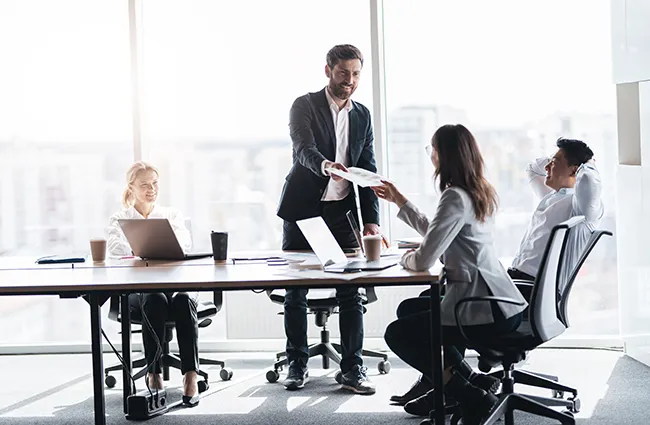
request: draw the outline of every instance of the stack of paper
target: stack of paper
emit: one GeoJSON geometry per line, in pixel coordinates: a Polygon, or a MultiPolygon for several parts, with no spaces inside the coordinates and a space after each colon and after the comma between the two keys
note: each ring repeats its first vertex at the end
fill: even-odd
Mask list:
{"type": "Polygon", "coordinates": [[[317,259],[313,258],[298,262],[290,263],[289,266],[290,269],[301,270],[322,270],[323,268],[321,264],[317,259]]]}
{"type": "Polygon", "coordinates": [[[420,245],[422,241],[422,237],[413,237],[409,238],[401,238],[397,240],[398,246],[398,248],[403,249],[419,248],[420,245]]]}

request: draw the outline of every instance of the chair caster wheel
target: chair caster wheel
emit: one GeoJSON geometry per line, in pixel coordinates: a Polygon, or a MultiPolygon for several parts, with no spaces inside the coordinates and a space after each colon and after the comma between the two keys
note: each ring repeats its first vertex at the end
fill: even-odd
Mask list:
{"type": "Polygon", "coordinates": [[[280,376],[278,371],[276,370],[268,370],[266,374],[266,378],[269,383],[274,383],[278,381],[280,376]]]}
{"type": "Polygon", "coordinates": [[[560,399],[564,398],[564,391],[558,390],[552,390],[552,397],[555,398],[560,399]]]}
{"type": "Polygon", "coordinates": [[[573,402],[573,406],[567,410],[573,413],[577,413],[580,412],[581,407],[581,403],[580,399],[576,397],[577,398],[568,398],[570,399],[568,400],[573,402]]]}
{"type": "Polygon", "coordinates": [[[560,413],[562,413],[572,418],[574,418],[574,413],[572,411],[568,410],[564,410],[560,413]]]}
{"type": "MultiPolygon", "coordinates": [[[[450,425],[458,425],[458,424],[462,418],[462,416],[458,413],[454,413],[451,418],[450,421],[450,425]]],[[[429,424],[431,423],[430,421],[429,424]]]]}
{"type": "Polygon", "coordinates": [[[342,378],[343,374],[342,374],[341,370],[338,370],[335,375],[334,377],[335,381],[339,384],[342,384],[342,378]]]}
{"type": "Polygon", "coordinates": [[[116,378],[110,375],[106,375],[105,378],[105,383],[108,388],[112,388],[115,387],[117,380],[116,382],[116,378]]]}
{"type": "Polygon", "coordinates": [[[380,373],[381,374],[387,374],[389,373],[391,369],[391,365],[389,361],[386,360],[386,361],[383,360],[378,363],[378,370],[380,373]]]}
{"type": "Polygon", "coordinates": [[[209,383],[206,381],[199,381],[197,384],[199,393],[202,393],[208,390],[209,388],[209,383]]]}
{"type": "Polygon", "coordinates": [[[223,381],[227,381],[231,379],[233,375],[233,373],[232,369],[224,367],[220,371],[220,377],[223,381]]]}

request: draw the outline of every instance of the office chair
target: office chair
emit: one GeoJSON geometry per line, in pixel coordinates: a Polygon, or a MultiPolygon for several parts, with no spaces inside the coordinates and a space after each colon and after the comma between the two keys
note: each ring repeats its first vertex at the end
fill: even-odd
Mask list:
{"type": "MultiPolygon", "coordinates": [[[[309,346],[309,358],[321,355],[323,368],[328,370],[331,360],[337,364],[340,364],[341,359],[340,355],[341,349],[340,344],[331,343],[329,331],[327,328],[327,322],[330,315],[338,313],[338,303],[335,296],[336,292],[332,291],[327,298],[307,298],[307,308],[309,314],[314,314],[316,325],[321,328],[321,342],[309,346]]],[[[276,362],[271,370],[266,373],[266,378],[268,382],[273,383],[278,381],[279,377],[279,372],[289,363],[284,351],[276,354],[276,362]]],[[[380,373],[385,374],[389,373],[391,367],[387,354],[376,351],[363,349],[362,355],[382,359],[378,364],[378,369],[380,373]]],[[[360,288],[362,295],[362,304],[365,305],[375,302],[377,297],[373,286],[366,288],[360,288]]],[[[272,290],[265,291],[273,303],[284,305],[285,296],[272,290]]],[[[341,375],[340,370],[336,375],[336,380],[340,383],[341,375]]],[[[366,310],[364,306],[364,314],[366,310]]]]}
{"type": "MultiPolygon", "coordinates": [[[[162,343],[162,352],[161,359],[164,382],[169,380],[169,367],[181,370],[180,357],[170,352],[169,344],[173,337],[174,321],[167,321],[165,327],[165,331],[162,343]]],[[[197,307],[198,327],[203,328],[209,326],[212,322],[211,318],[219,312],[223,304],[223,291],[214,291],[212,302],[200,302],[197,307]]],[[[220,378],[225,381],[230,380],[234,374],[230,368],[226,368],[224,362],[199,357],[199,365],[216,365],[221,367],[220,378]]],[[[119,295],[110,298],[109,319],[121,322],[120,305],[119,295]]],[[[123,364],[119,364],[105,368],[105,384],[112,389],[116,384],[116,378],[110,375],[110,372],[123,370],[123,364]]],[[[147,374],[147,368],[146,357],[132,361],[132,369],[141,368],[133,377],[134,381],[147,374]]],[[[199,391],[203,393],[208,387],[208,374],[200,369],[198,373],[204,380],[199,382],[199,391]]],[[[190,235],[192,246],[194,245],[191,220],[185,217],[184,223],[190,235]]],[[[131,314],[131,324],[142,325],[142,318],[140,314],[131,314]]],[[[141,329],[131,331],[133,333],[142,333],[141,329]]]]}
{"type": "MultiPolygon", "coordinates": [[[[518,301],[509,298],[490,296],[464,298],[455,305],[455,314],[461,333],[466,340],[468,346],[473,348],[479,353],[479,369],[486,373],[492,368],[502,364],[503,370],[495,375],[501,379],[502,391],[498,396],[499,401],[481,425],[492,425],[505,416],[505,425],[514,425],[514,410],[521,410],[535,415],[557,420],[566,425],[575,425],[573,414],[579,411],[580,405],[576,390],[561,385],[549,379],[544,382],[546,388],[561,387],[571,391],[574,396],[566,400],[526,395],[514,392],[515,376],[519,377],[519,384],[524,379],[544,381],[544,377],[537,375],[523,375],[514,371],[514,365],[526,359],[528,352],[563,333],[567,329],[567,325],[561,318],[560,310],[562,305],[566,305],[566,301],[562,302],[559,291],[564,288],[570,290],[571,285],[564,285],[566,273],[564,271],[566,257],[565,253],[569,232],[577,225],[584,221],[584,217],[575,217],[555,226],[552,230],[542,258],[541,266],[531,291],[527,319],[513,332],[488,341],[484,340],[479,341],[467,339],[462,324],[458,319],[461,306],[468,302],[494,302],[521,305],[518,301]],[[553,409],[549,406],[563,406],[568,408],[561,412],[553,409]]],[[[579,263],[569,275],[574,278],[589,252],[585,251],[579,263]]],[[[457,424],[461,416],[457,411],[452,418],[451,424],[457,424]]]]}
{"type": "MultiPolygon", "coordinates": [[[[180,359],[177,355],[170,352],[170,342],[173,338],[173,331],[175,324],[173,321],[167,321],[165,325],[165,330],[164,337],[162,341],[162,353],[161,357],[163,377],[164,382],[169,380],[169,368],[172,367],[180,370],[181,366],[180,359]]],[[[212,323],[212,317],[216,315],[221,308],[223,303],[223,298],[222,291],[213,291],[213,301],[201,302],[198,304],[197,313],[199,324],[199,328],[204,328],[208,326],[212,323]]],[[[230,380],[233,375],[233,371],[225,366],[225,362],[199,357],[199,366],[208,365],[216,365],[221,367],[220,374],[220,378],[225,381],[230,380]]],[[[113,296],[110,300],[109,319],[119,322],[121,322],[120,301],[119,296],[113,296]]],[[[116,378],[110,374],[110,372],[123,370],[122,363],[105,368],[105,383],[109,388],[113,388],[116,384],[116,378]]],[[[146,358],[142,357],[133,361],[132,366],[134,369],[141,368],[132,378],[136,380],[146,375],[147,371],[147,365],[146,358]]],[[[204,380],[199,382],[199,391],[202,392],[208,388],[208,373],[200,369],[198,373],[204,380]]],[[[132,313],[130,318],[132,324],[142,325],[142,319],[141,315],[132,313]]],[[[132,333],[142,333],[141,329],[137,329],[132,333]]]]}
{"type": "MultiPolygon", "coordinates": [[[[570,326],[568,318],[568,302],[572,287],[582,266],[602,236],[612,236],[612,232],[605,230],[595,230],[592,233],[574,267],[567,275],[566,283],[560,286],[558,293],[558,312],[559,318],[567,329],[570,326]]],[[[577,399],[577,390],[559,383],[559,378],[553,375],[549,375],[523,370],[514,370],[512,376],[515,384],[520,384],[543,388],[551,389],[552,393],[553,399],[560,399],[564,398],[565,393],[570,393],[575,402],[573,406],[566,405],[571,408],[576,412],[579,411],[579,399],[577,399]]],[[[514,282],[527,300],[530,300],[535,281],[515,280],[514,282]]],[[[542,399],[541,402],[547,405],[557,405],[555,400],[551,403],[545,403],[546,399],[542,399]]],[[[501,372],[496,372],[493,376],[501,377],[501,372]]]]}

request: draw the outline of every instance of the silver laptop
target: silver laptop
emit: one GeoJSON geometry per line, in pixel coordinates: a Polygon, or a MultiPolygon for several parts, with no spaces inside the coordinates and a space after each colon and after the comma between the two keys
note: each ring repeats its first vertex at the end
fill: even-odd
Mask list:
{"type": "Polygon", "coordinates": [[[153,218],[151,219],[119,219],[118,221],[131,247],[133,254],[144,259],[177,260],[184,260],[210,257],[213,253],[184,253],[168,220],[167,219],[153,218]]]}
{"type": "Polygon", "coordinates": [[[321,216],[297,221],[296,223],[313,250],[319,261],[323,266],[324,271],[343,273],[362,271],[378,271],[386,269],[397,264],[399,259],[394,258],[381,258],[376,261],[370,261],[355,259],[348,259],[322,218],[321,216]]]}

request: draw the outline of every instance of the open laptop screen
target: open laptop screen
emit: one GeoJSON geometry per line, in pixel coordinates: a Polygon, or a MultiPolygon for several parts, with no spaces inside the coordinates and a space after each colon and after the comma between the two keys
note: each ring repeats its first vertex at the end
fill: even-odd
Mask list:
{"type": "Polygon", "coordinates": [[[322,217],[321,216],[297,221],[296,223],[310,245],[313,251],[323,266],[338,263],[347,263],[347,257],[330,231],[322,217]]]}
{"type": "Polygon", "coordinates": [[[365,254],[363,246],[361,233],[359,229],[359,227],[352,211],[353,210],[349,210],[346,214],[347,219],[352,229],[355,236],[355,238],[361,250],[362,254],[366,255],[365,254]]]}

